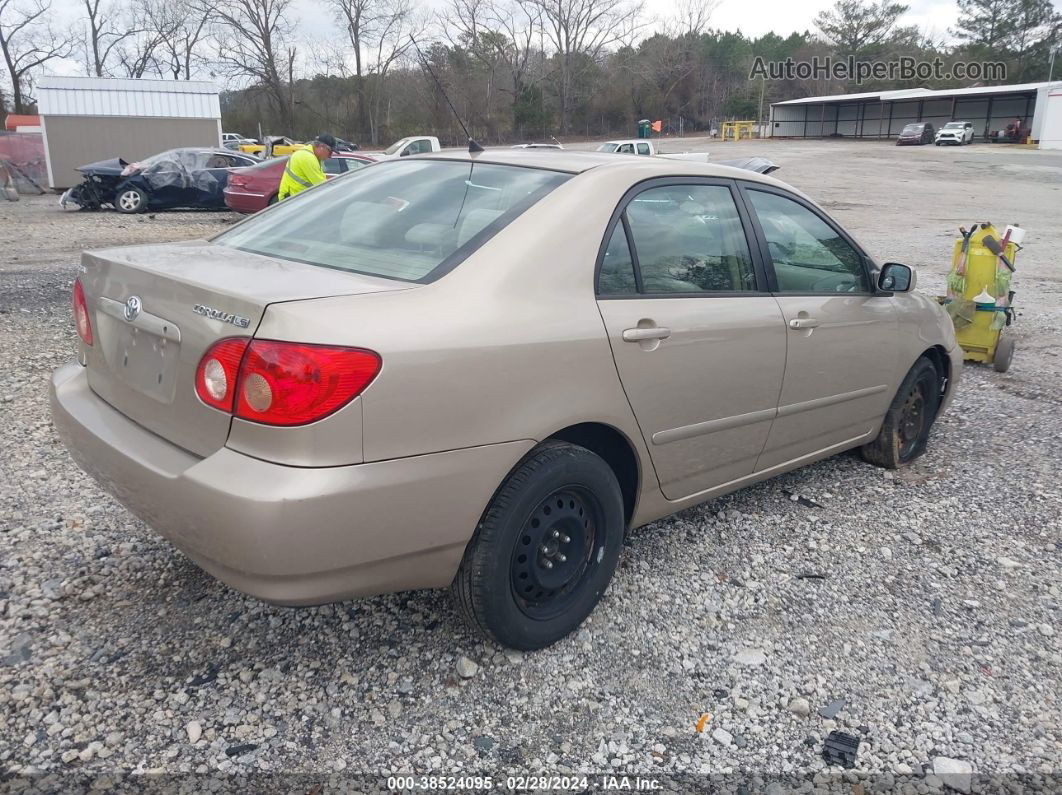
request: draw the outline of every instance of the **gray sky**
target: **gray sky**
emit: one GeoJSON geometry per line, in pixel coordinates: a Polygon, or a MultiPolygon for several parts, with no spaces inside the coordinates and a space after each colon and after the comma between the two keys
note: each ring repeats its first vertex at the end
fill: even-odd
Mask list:
{"type": "MultiPolygon", "coordinates": [[[[750,37],[755,37],[771,31],[784,36],[795,31],[814,30],[813,19],[820,11],[833,5],[836,0],[807,0],[800,2],[785,0],[722,0],[709,23],[712,28],[741,32],[750,37]]],[[[911,9],[900,21],[905,25],[917,25],[936,39],[950,39],[948,28],[953,25],[957,15],[957,3],[953,0],[905,0],[911,9]]],[[[296,0],[302,33],[312,39],[327,38],[337,31],[334,24],[317,0],[296,0]]],[[[57,22],[74,21],[83,14],[83,0],[53,0],[54,17],[57,22]]],[[[675,13],[676,0],[644,0],[648,14],[656,18],[666,19],[675,13]]],[[[82,74],[82,65],[77,62],[53,62],[49,71],[58,74],[82,74]]],[[[445,7],[446,0],[425,0],[425,6],[445,7]]],[[[1053,0],[1058,8],[1062,0],[1053,0]]]]}

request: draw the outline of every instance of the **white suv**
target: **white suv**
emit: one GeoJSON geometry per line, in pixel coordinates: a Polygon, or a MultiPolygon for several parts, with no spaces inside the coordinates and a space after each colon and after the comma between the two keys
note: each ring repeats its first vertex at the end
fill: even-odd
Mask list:
{"type": "Polygon", "coordinates": [[[937,131],[935,138],[935,144],[938,146],[942,144],[954,144],[961,145],[972,143],[974,136],[974,132],[972,123],[964,121],[953,121],[946,124],[937,131]]]}

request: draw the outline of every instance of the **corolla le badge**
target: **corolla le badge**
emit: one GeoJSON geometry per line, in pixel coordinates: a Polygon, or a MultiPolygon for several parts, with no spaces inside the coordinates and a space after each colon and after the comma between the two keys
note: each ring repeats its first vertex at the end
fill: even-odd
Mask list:
{"type": "Polygon", "coordinates": [[[249,318],[220,310],[200,304],[197,304],[192,307],[192,311],[208,318],[231,324],[240,328],[247,328],[251,322],[249,318]]]}
{"type": "Polygon", "coordinates": [[[142,310],[142,299],[135,295],[129,297],[126,301],[124,307],[124,317],[126,321],[131,322],[135,320],[142,310]]]}

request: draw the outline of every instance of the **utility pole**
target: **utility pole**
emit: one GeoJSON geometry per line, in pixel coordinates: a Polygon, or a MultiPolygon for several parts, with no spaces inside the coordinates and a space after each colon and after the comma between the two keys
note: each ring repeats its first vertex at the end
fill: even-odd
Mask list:
{"type": "Polygon", "coordinates": [[[762,138],[763,112],[762,114],[765,88],[765,78],[761,77],[761,87],[757,120],[757,134],[762,138]]]}
{"type": "Polygon", "coordinates": [[[1051,82],[1053,78],[1053,70],[1055,58],[1058,48],[1053,48],[1050,55],[1049,68],[1048,82],[1051,82]]]}

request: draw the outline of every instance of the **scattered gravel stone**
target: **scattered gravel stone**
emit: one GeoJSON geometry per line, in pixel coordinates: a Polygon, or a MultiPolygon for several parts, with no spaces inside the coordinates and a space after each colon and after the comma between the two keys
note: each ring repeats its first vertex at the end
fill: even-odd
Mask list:
{"type": "Polygon", "coordinates": [[[747,666],[759,666],[766,662],[766,655],[762,649],[750,648],[738,652],[734,657],[734,661],[740,665],[747,666]]]}
{"type": "Polygon", "coordinates": [[[201,737],[203,732],[202,725],[197,721],[191,721],[185,727],[189,743],[193,745],[198,742],[201,737]]]}
{"type": "Polygon", "coordinates": [[[939,778],[944,785],[959,792],[966,793],[971,793],[973,767],[969,762],[941,756],[933,759],[932,764],[933,774],[939,778]]]}
{"type": "Polygon", "coordinates": [[[790,699],[788,706],[789,711],[801,718],[805,718],[809,716],[811,708],[808,700],[801,697],[790,699]]]}
{"type": "Polygon", "coordinates": [[[480,669],[480,666],[467,657],[462,656],[457,660],[456,669],[459,676],[465,679],[469,679],[476,676],[480,669]]]}
{"type": "Polygon", "coordinates": [[[713,740],[723,746],[728,746],[732,744],[734,739],[733,735],[724,729],[720,728],[716,728],[711,735],[713,740]]]}

